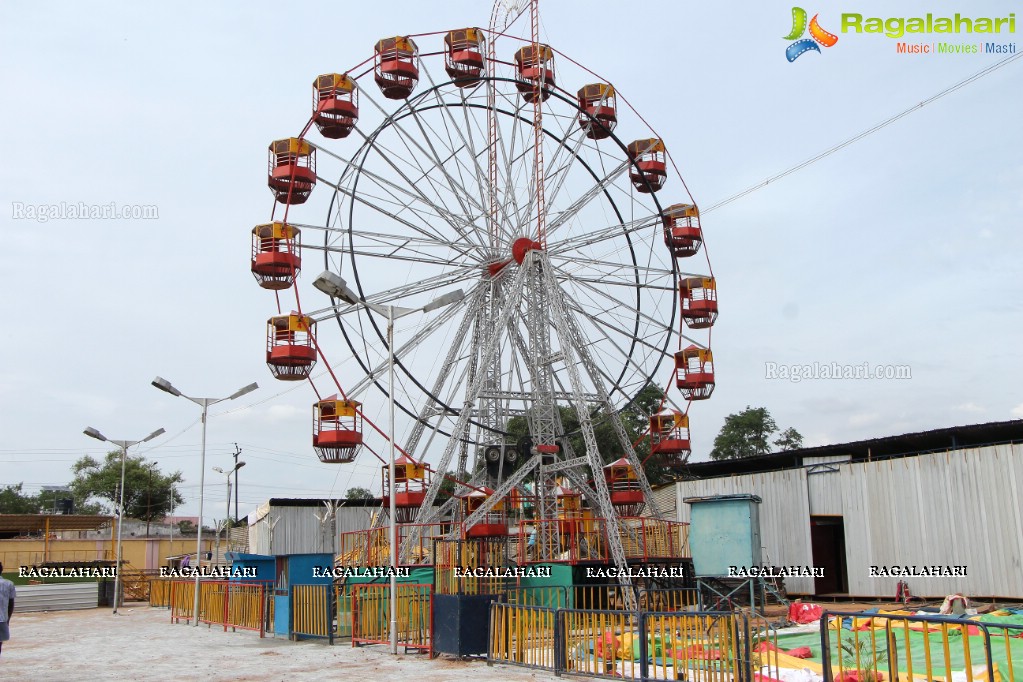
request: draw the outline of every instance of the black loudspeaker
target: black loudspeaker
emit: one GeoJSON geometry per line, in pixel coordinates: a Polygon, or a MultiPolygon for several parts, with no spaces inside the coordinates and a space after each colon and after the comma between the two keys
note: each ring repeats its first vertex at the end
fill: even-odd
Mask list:
{"type": "Polygon", "coordinates": [[[433,612],[434,652],[461,656],[482,655],[487,653],[489,630],[489,612],[490,602],[500,600],[500,595],[438,595],[434,596],[433,612]]]}

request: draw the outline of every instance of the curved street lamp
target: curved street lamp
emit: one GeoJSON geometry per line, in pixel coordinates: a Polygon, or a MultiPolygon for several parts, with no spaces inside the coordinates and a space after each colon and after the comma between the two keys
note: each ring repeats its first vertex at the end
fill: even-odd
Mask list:
{"type": "Polygon", "coordinates": [[[202,409],[202,434],[201,439],[199,521],[197,531],[195,585],[193,620],[195,626],[198,626],[199,602],[199,583],[201,570],[201,550],[203,517],[204,485],[207,421],[208,407],[223,401],[236,399],[258,388],[258,384],[254,382],[236,391],[232,394],[224,398],[193,397],[186,395],[173,386],[169,381],[158,376],[150,383],[157,388],[176,397],[181,397],[199,405],[202,409]]]}
{"type": "Polygon", "coordinates": [[[116,615],[118,611],[120,586],[122,537],[126,461],[128,448],[138,444],[146,442],[166,432],[162,427],[140,440],[125,440],[109,439],[96,429],[88,426],[83,432],[86,436],[102,441],[111,443],[121,448],[121,464],[120,487],[118,509],[118,521],[115,562],[116,564],[114,592],[112,613],[116,615]]]}

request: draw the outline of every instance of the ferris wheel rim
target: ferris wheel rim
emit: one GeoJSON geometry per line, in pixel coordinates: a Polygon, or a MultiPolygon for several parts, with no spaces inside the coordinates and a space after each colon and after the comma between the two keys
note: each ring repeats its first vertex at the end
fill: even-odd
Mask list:
{"type": "MultiPolygon", "coordinates": [[[[454,80],[432,85],[405,102],[368,133],[360,147],[351,157],[360,161],[344,170],[338,184],[350,173],[354,177],[349,189],[354,194],[363,174],[367,160],[381,134],[391,128],[401,130],[400,122],[408,117],[434,110],[459,108],[487,110],[492,108],[480,103],[442,99],[438,94],[455,85],[454,80]],[[425,106],[415,106],[433,95],[439,100],[425,106]]],[[[643,305],[641,290],[643,285],[638,273],[639,263],[631,232],[623,228],[632,221],[626,220],[617,201],[605,187],[601,192],[617,218],[616,224],[606,226],[608,230],[625,230],[607,238],[622,236],[628,245],[633,279],[630,285],[636,291],[635,320],[629,350],[623,353],[624,360],[616,378],[611,379],[607,387],[609,395],[621,395],[625,407],[631,404],[636,396],[626,391],[624,379],[630,372],[629,361],[634,356],[643,305]]],[[[677,303],[672,298],[671,319],[662,325],[664,338],[657,361],[643,373],[641,384],[651,383],[667,357],[678,310],[677,303]]],[[[426,386],[397,356],[394,363],[423,395],[449,415],[458,415],[461,409],[452,406],[426,386]]],[[[349,201],[348,256],[359,292],[365,296],[353,239],[353,214],[355,202],[349,201]]],[[[336,318],[346,342],[364,373],[373,374],[373,370],[363,359],[364,352],[357,348],[338,314],[336,318]]],[[[568,149],[571,137],[562,131],[546,127],[542,129],[547,139],[554,142],[558,149],[568,149]]],[[[605,178],[586,161],[574,156],[571,163],[578,163],[598,185],[605,178]]],[[[386,333],[378,322],[377,316],[370,311],[365,314],[380,342],[386,345],[386,333]]],[[[493,106],[495,112],[523,124],[530,121],[520,112],[493,106]]],[[[560,88],[551,93],[573,109],[576,117],[582,111],[577,102],[564,95],[560,88]]],[[[334,192],[328,210],[328,226],[341,204],[339,194],[334,192]]],[[[488,83],[516,83],[510,78],[485,76],[476,87],[488,83]]],[[[418,421],[423,421],[415,411],[396,399],[403,413],[418,421]]],[[[507,431],[493,429],[475,420],[469,420],[473,425],[499,435],[510,435],[507,431]]],[[[645,219],[656,220],[662,209],[659,199],[650,195],[656,211],[645,219]]],[[[389,392],[378,377],[371,381],[384,396],[389,392]]],[[[671,278],[675,279],[678,269],[674,259],[669,259],[671,278]]],[[[623,152],[626,145],[612,132],[609,136],[623,152]]],[[[554,258],[567,259],[566,251],[554,253],[554,258]]],[[[333,229],[328,227],[325,237],[325,247],[333,229]]],[[[325,263],[330,266],[330,254],[325,252],[325,263]]],[[[572,275],[564,275],[561,279],[570,280],[572,275]]],[[[439,430],[445,437],[451,434],[439,430]]],[[[471,194],[461,188],[466,195],[471,194]]]]}

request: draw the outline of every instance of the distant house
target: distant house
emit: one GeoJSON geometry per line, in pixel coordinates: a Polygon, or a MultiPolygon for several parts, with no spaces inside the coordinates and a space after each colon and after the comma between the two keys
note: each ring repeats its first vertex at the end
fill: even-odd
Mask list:
{"type": "Polygon", "coordinates": [[[838,594],[870,598],[894,598],[900,580],[908,584],[911,594],[933,598],[958,593],[974,597],[1023,599],[1023,420],[955,427],[778,453],[744,459],[689,464],[685,480],[658,490],[654,496],[681,521],[689,521],[690,508],[684,498],[749,493],[763,498],[759,515],[765,563],[781,566],[824,568],[824,577],[787,577],[784,582],[790,594],[838,594]]]}

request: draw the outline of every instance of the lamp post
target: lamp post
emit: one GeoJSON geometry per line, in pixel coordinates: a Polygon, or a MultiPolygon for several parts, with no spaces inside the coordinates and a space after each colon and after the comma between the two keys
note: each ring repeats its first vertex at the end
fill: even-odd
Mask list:
{"type": "Polygon", "coordinates": [[[116,615],[119,603],[123,517],[124,513],[124,497],[126,462],[128,448],[153,439],[165,432],[162,427],[140,440],[123,440],[109,439],[93,427],[87,427],[83,432],[86,436],[102,441],[111,443],[121,448],[121,468],[118,510],[118,521],[115,562],[116,566],[115,575],[115,581],[112,613],[116,615]]]}
{"type": "Polygon", "coordinates": [[[195,626],[198,626],[200,578],[201,568],[201,552],[204,494],[204,480],[208,407],[223,401],[236,399],[258,388],[258,384],[254,382],[223,398],[193,397],[184,394],[176,388],[167,380],[158,376],[150,383],[157,388],[176,397],[182,397],[202,407],[201,421],[202,425],[200,467],[200,480],[199,519],[197,531],[196,552],[196,561],[193,620],[195,626]]]}
{"type": "MultiPolygon", "coordinates": [[[[229,529],[231,498],[231,491],[232,487],[231,480],[231,475],[237,475],[237,471],[246,464],[244,461],[238,461],[232,469],[226,471],[220,467],[213,467],[212,469],[217,472],[225,475],[227,484],[226,508],[225,521],[225,542],[230,552],[230,540],[229,529]]],[[[237,510],[235,519],[237,522],[237,510]]]]}
{"type": "Polygon", "coordinates": [[[397,654],[397,584],[396,580],[398,561],[396,510],[396,497],[394,493],[396,447],[395,442],[394,355],[394,321],[413,313],[428,312],[456,303],[464,299],[464,292],[460,289],[440,296],[421,307],[411,308],[371,303],[360,298],[349,288],[343,278],[329,271],[324,271],[313,282],[314,287],[327,294],[353,305],[361,305],[387,317],[389,425],[389,479],[391,490],[389,497],[389,507],[390,521],[389,527],[390,563],[390,646],[392,654],[397,654]]]}

